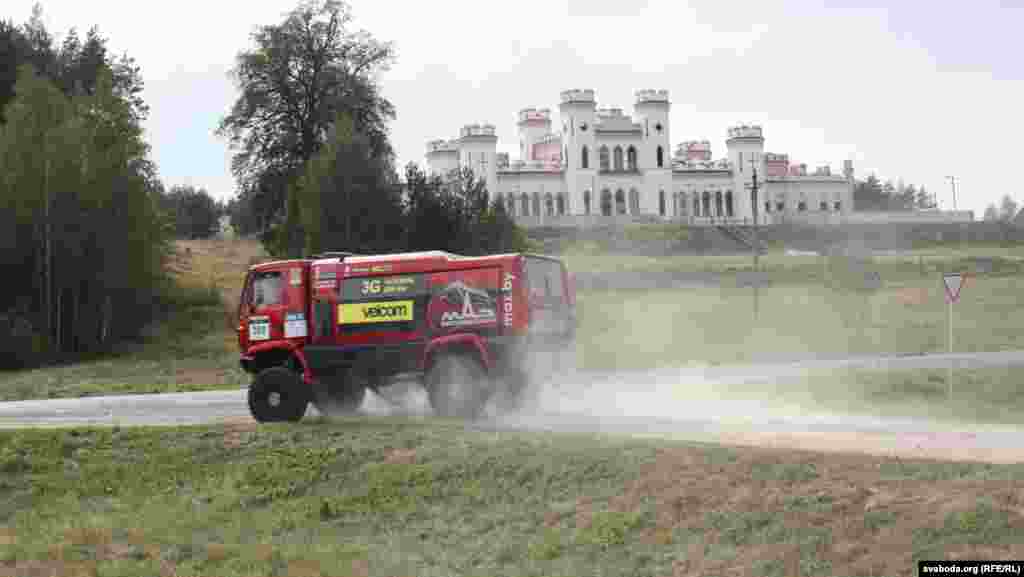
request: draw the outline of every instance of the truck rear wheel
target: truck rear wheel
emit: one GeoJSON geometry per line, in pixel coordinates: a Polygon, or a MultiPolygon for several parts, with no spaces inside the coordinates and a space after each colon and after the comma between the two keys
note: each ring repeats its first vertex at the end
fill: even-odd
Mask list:
{"type": "Polygon", "coordinates": [[[479,416],[488,397],[487,375],[480,363],[469,355],[448,353],[440,356],[428,370],[425,383],[432,408],[438,416],[473,419],[479,416]]]}
{"type": "Polygon", "coordinates": [[[248,404],[252,417],[259,422],[297,422],[304,416],[308,406],[308,395],[300,375],[285,367],[275,366],[260,371],[255,377],[248,390],[248,404]]]}
{"type": "Polygon", "coordinates": [[[341,378],[333,380],[320,380],[314,386],[313,404],[322,415],[352,414],[360,408],[365,398],[366,388],[363,382],[349,378],[341,378]]]}

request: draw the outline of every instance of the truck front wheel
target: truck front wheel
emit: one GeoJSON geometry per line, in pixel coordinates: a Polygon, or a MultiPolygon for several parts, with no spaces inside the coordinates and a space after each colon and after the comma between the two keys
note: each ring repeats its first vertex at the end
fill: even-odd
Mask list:
{"type": "Polygon", "coordinates": [[[301,376],[286,367],[276,366],[261,370],[255,377],[248,391],[248,404],[252,417],[259,422],[297,422],[304,416],[308,406],[308,395],[301,376]]]}
{"type": "Polygon", "coordinates": [[[479,416],[488,398],[487,376],[485,370],[477,360],[465,354],[444,353],[431,366],[426,375],[425,384],[432,407],[438,416],[473,419],[479,416]]]}

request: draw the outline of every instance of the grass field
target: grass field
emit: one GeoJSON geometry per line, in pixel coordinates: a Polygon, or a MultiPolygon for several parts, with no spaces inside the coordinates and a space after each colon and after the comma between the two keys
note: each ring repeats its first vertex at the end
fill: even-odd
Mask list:
{"type": "MultiPolygon", "coordinates": [[[[875,258],[869,264],[851,266],[847,261],[769,253],[761,261],[773,284],[758,290],[759,320],[753,322],[753,290],[725,282],[723,288],[585,293],[579,295],[581,326],[579,354],[584,369],[609,370],[696,363],[731,363],[772,356],[840,355],[882,352],[920,353],[946,351],[947,323],[940,276],[944,270],[970,271],[976,275],[964,290],[956,311],[956,351],[976,351],[1022,348],[1021,335],[1024,324],[1024,294],[1017,288],[1024,279],[1024,247],[946,247],[875,258]],[[856,291],[866,269],[879,273],[882,284],[876,291],[856,291]]],[[[221,305],[212,300],[180,312],[152,330],[145,343],[125,347],[113,356],[81,363],[33,370],[0,373],[0,400],[141,392],[167,392],[242,387],[249,379],[238,367],[234,329],[234,312],[247,264],[265,256],[256,241],[217,240],[179,242],[183,257],[177,266],[182,283],[192,290],[220,295],[221,305]]],[[[600,272],[657,270],[710,271],[727,275],[749,269],[749,256],[647,258],[573,253],[565,256],[571,270],[600,272]]]]}
{"type": "MultiPolygon", "coordinates": [[[[945,352],[948,348],[948,312],[940,276],[885,283],[876,291],[864,292],[836,290],[824,285],[775,285],[758,289],[759,315],[754,320],[754,288],[702,288],[683,290],[626,291],[586,294],[579,296],[580,315],[586,327],[581,333],[578,352],[584,367],[599,369],[635,369],[644,367],[708,362],[735,363],[775,356],[798,356],[945,352]]],[[[962,352],[1018,349],[1024,346],[1024,292],[1020,289],[1024,276],[989,276],[970,279],[955,307],[954,350],[962,352]]]]}
{"type": "Polygon", "coordinates": [[[575,435],[473,432],[453,423],[374,419],[256,427],[250,424],[189,428],[2,432],[0,440],[0,574],[123,575],[357,575],[374,576],[489,575],[907,575],[917,560],[936,557],[1017,558],[1024,556],[1024,493],[1018,481],[1024,473],[1022,466],[946,464],[644,441],[575,435]]]}

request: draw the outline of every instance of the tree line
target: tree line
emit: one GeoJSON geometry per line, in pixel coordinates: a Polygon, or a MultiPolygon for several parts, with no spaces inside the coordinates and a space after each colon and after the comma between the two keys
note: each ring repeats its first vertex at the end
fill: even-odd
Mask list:
{"type": "Polygon", "coordinates": [[[522,249],[526,239],[499,203],[492,202],[483,180],[466,170],[443,176],[429,176],[413,163],[405,167],[403,178],[398,173],[386,123],[395,118],[395,108],[382,94],[375,78],[394,61],[394,46],[363,31],[351,29],[352,14],[347,4],[334,0],[305,0],[279,24],[261,27],[253,36],[253,46],[237,56],[233,74],[241,94],[216,131],[227,139],[235,150],[231,166],[240,194],[226,207],[233,227],[242,234],[258,234],[271,255],[290,258],[329,249],[368,253],[434,249],[470,254],[522,249]]]}
{"type": "Polygon", "coordinates": [[[238,55],[234,75],[241,94],[216,129],[236,150],[231,164],[239,195],[225,203],[215,201],[207,190],[190,186],[165,187],[142,134],[149,109],[142,97],[143,83],[139,66],[127,55],[115,57],[95,26],[82,39],[73,28],[59,45],[44,25],[39,4],[24,25],[0,20],[0,254],[7,280],[0,289],[0,367],[23,366],[69,354],[106,350],[115,342],[138,335],[143,327],[182,302],[169,269],[174,238],[203,238],[215,234],[224,215],[241,234],[258,234],[272,255],[298,256],[328,249],[374,252],[439,249],[472,254],[523,248],[525,236],[490,198],[484,183],[469,171],[429,178],[413,164],[399,177],[386,123],[395,118],[395,107],[383,97],[375,77],[394,59],[394,47],[352,27],[350,7],[336,0],[304,0],[281,23],[261,27],[253,36],[253,46],[238,55]]]}
{"type": "Polygon", "coordinates": [[[853,194],[854,204],[854,209],[860,211],[906,211],[934,209],[938,206],[934,195],[928,192],[924,186],[906,185],[901,180],[894,184],[890,179],[883,183],[876,175],[872,174],[863,180],[855,181],[853,194]]]}
{"type": "Polygon", "coordinates": [[[0,21],[0,152],[0,252],[6,281],[0,289],[0,364],[20,365],[47,353],[89,351],[134,333],[152,317],[153,304],[165,294],[169,230],[156,204],[160,187],[141,124],[149,111],[140,97],[142,82],[139,69],[129,57],[113,58],[95,27],[81,40],[73,29],[58,48],[43,24],[38,4],[28,22],[21,26],[0,21]]]}

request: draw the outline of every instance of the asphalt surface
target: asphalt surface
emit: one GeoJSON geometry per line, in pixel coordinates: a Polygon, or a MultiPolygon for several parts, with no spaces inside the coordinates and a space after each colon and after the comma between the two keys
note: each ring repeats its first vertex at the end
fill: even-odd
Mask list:
{"type": "MultiPolygon", "coordinates": [[[[933,450],[930,454],[973,460],[977,457],[996,462],[1023,462],[1024,428],[939,423],[921,419],[885,419],[869,415],[815,412],[760,400],[726,399],[712,393],[718,383],[754,382],[821,371],[856,368],[874,370],[1024,365],[1024,351],[804,360],[733,366],[711,366],[616,374],[579,373],[571,380],[538,392],[533,405],[518,413],[493,414],[468,426],[483,430],[534,430],[662,436],[687,439],[827,449],[835,447],[839,435],[866,435],[873,440],[859,442],[868,453],[933,450]],[[706,394],[694,394],[684,385],[699,383],[706,394]]],[[[0,403],[0,428],[53,427],[92,425],[177,425],[249,420],[244,390],[165,394],[149,394],[24,401],[0,403]]],[[[415,387],[398,385],[388,393],[390,400],[370,394],[361,410],[369,419],[383,414],[430,415],[425,393],[415,387]]]]}

